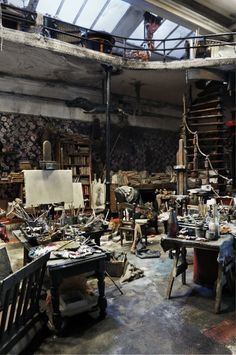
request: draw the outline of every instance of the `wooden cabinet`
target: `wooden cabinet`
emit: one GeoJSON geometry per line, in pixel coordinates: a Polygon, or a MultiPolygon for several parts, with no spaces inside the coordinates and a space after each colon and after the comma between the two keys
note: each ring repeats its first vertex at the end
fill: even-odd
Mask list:
{"type": "Polygon", "coordinates": [[[85,202],[85,207],[90,207],[90,200],[91,190],[90,192],[91,184],[91,146],[89,138],[87,136],[76,134],[73,135],[65,136],[60,139],[59,148],[59,160],[60,169],[68,169],[72,170],[73,182],[81,182],[82,184],[83,194],[85,202]]]}

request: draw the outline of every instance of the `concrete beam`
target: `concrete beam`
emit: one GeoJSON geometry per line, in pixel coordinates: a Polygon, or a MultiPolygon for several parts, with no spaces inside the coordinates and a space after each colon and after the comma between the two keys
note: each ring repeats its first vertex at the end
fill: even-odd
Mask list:
{"type": "Polygon", "coordinates": [[[64,54],[81,60],[87,63],[95,63],[93,62],[110,64],[118,68],[137,70],[183,70],[191,68],[218,67],[227,66],[230,71],[230,67],[234,70],[236,62],[236,57],[210,58],[198,58],[191,60],[186,60],[167,62],[147,62],[129,61],[125,59],[84,48],[79,47],[71,44],[52,39],[45,38],[38,34],[29,33],[3,28],[2,32],[3,50],[5,49],[5,41],[11,42],[15,45],[22,45],[22,52],[24,46],[46,50],[56,53],[61,56],[64,54]]]}
{"type": "Polygon", "coordinates": [[[9,76],[5,75],[0,75],[0,93],[22,95],[33,96],[46,99],[49,98],[49,99],[68,100],[72,100],[78,97],[85,97],[95,103],[100,104],[102,103],[102,90],[92,88],[84,88],[80,86],[76,86],[63,83],[59,83],[47,81],[40,81],[18,77],[9,76]]]}
{"type": "Polygon", "coordinates": [[[38,4],[39,2],[39,0],[29,0],[29,2],[27,6],[27,10],[32,11],[30,12],[35,12],[38,4]]]}
{"type": "Polygon", "coordinates": [[[195,12],[176,2],[171,0],[123,0],[129,3],[146,10],[147,11],[153,12],[158,15],[184,26],[188,27],[194,31],[197,29],[201,29],[201,34],[214,33],[220,33],[229,32],[229,28],[209,19],[208,17],[200,15],[195,12]]]}
{"type": "Polygon", "coordinates": [[[195,26],[195,29],[201,28],[211,33],[221,33],[228,32],[229,28],[209,19],[209,18],[189,9],[182,5],[171,0],[145,0],[148,2],[152,4],[157,6],[157,8],[162,9],[166,11],[175,15],[176,17],[181,18],[195,26]]]}
{"type": "MultiPolygon", "coordinates": [[[[76,86],[57,83],[47,82],[7,76],[0,76],[0,95],[11,95],[14,102],[16,97],[25,98],[26,102],[31,100],[55,101],[64,105],[66,101],[70,101],[80,97],[88,100],[99,108],[103,102],[102,90],[91,88],[76,87],[76,86]]],[[[155,119],[156,116],[164,118],[170,117],[173,118],[180,117],[182,113],[182,107],[177,105],[172,104],[165,102],[159,102],[155,100],[145,99],[141,98],[139,104],[139,109],[141,113],[148,117],[155,119]]],[[[112,94],[112,106],[122,109],[127,113],[133,115],[137,106],[137,102],[135,98],[130,96],[124,95],[112,94]]]]}
{"type": "Polygon", "coordinates": [[[227,73],[223,71],[216,70],[210,69],[212,70],[202,69],[190,69],[187,71],[188,79],[191,80],[202,80],[200,79],[209,80],[222,81],[222,82],[226,81],[227,75],[227,73]]]}
{"type": "MultiPolygon", "coordinates": [[[[77,120],[85,122],[92,122],[95,116],[99,118],[102,123],[105,123],[106,118],[104,114],[85,114],[82,109],[78,108],[67,107],[64,103],[59,100],[50,100],[28,97],[14,95],[14,100],[12,95],[8,95],[0,94],[0,101],[1,113],[5,113],[20,114],[34,116],[40,116],[61,119],[68,119],[77,120]]],[[[180,121],[175,117],[159,115],[157,112],[155,119],[151,117],[128,115],[128,124],[132,126],[166,130],[177,131],[179,128],[180,121]]],[[[119,119],[116,114],[111,114],[111,121],[114,125],[119,123],[119,119]]]]}
{"type": "Polygon", "coordinates": [[[233,20],[223,15],[218,12],[214,11],[214,9],[208,7],[202,4],[195,1],[183,0],[175,0],[176,3],[178,3],[191,10],[206,18],[206,17],[218,24],[222,25],[229,28],[229,27],[232,23],[233,20]]]}

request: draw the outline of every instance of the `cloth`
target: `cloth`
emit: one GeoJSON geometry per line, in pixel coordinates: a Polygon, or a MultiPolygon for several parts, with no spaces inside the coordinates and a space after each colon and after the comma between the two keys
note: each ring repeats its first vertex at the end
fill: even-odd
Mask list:
{"type": "MultiPolygon", "coordinates": [[[[226,240],[220,245],[219,250],[217,261],[223,265],[227,262],[227,259],[233,258],[235,255],[234,241],[234,237],[232,236],[230,236],[230,238],[226,240]]],[[[172,241],[166,240],[167,239],[162,239],[161,242],[162,249],[166,252],[167,251],[173,249],[173,245],[172,241]]],[[[206,241],[205,243],[207,244],[208,242],[206,241]]],[[[220,240],[217,240],[216,243],[220,240]]],[[[193,247],[195,247],[194,244],[193,247]]]]}
{"type": "Polygon", "coordinates": [[[136,252],[136,256],[142,259],[151,258],[159,258],[161,254],[159,250],[141,249],[143,250],[137,251],[136,252]]]}
{"type": "Polygon", "coordinates": [[[220,264],[224,265],[227,260],[232,258],[235,256],[234,241],[233,235],[229,240],[225,240],[220,247],[220,248],[217,260],[220,264]]]}
{"type": "Polygon", "coordinates": [[[128,263],[124,274],[122,275],[120,279],[120,283],[128,282],[142,277],[144,276],[144,271],[138,268],[134,265],[130,263],[128,263]]]}
{"type": "Polygon", "coordinates": [[[139,196],[139,191],[138,191],[132,187],[128,186],[122,186],[115,189],[115,194],[117,202],[121,203],[122,202],[134,203],[138,202],[139,196]]]}

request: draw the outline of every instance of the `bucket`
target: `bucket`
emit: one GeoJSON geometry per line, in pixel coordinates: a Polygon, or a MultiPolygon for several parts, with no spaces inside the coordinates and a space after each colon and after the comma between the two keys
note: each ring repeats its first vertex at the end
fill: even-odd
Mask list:
{"type": "Polygon", "coordinates": [[[203,286],[212,288],[213,287],[218,275],[218,264],[217,260],[218,252],[214,251],[199,249],[194,248],[194,252],[193,267],[194,265],[193,280],[194,282],[203,286]]]}

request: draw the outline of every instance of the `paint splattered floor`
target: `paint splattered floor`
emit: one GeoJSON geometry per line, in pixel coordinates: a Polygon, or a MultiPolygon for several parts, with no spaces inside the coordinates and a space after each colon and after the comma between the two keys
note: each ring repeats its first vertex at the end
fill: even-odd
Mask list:
{"type": "MultiPolygon", "coordinates": [[[[62,337],[54,336],[50,331],[46,332],[43,339],[39,339],[27,350],[26,354],[161,354],[231,354],[236,353],[235,296],[224,290],[222,305],[222,311],[219,315],[214,313],[214,295],[212,290],[192,283],[193,275],[192,268],[193,256],[190,250],[187,259],[190,264],[187,273],[187,285],[181,285],[181,279],[176,279],[172,293],[173,297],[169,300],[164,299],[172,261],[161,248],[160,243],[161,236],[149,237],[149,248],[161,251],[161,258],[141,259],[129,252],[131,244],[127,242],[122,249],[119,242],[110,241],[106,237],[102,238],[102,246],[110,250],[124,251],[128,252],[128,260],[144,271],[144,277],[122,285],[123,296],[111,281],[106,278],[106,294],[108,302],[107,317],[99,321],[91,314],[82,314],[68,318],[66,328],[62,337]]],[[[19,260],[22,256],[22,249],[12,242],[8,247],[9,254],[15,265],[19,266],[19,260]]]]}

